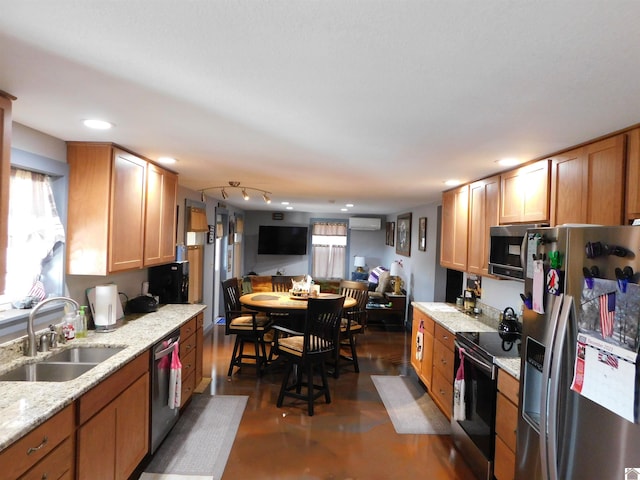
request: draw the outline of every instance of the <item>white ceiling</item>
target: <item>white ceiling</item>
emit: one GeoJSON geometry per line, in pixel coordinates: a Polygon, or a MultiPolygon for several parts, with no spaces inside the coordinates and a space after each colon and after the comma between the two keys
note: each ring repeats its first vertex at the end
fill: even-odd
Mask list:
{"type": "MultiPolygon", "coordinates": [[[[494,161],[509,155],[529,160],[640,122],[640,1],[539,1],[265,0],[127,0],[0,0],[0,88],[17,96],[13,120],[64,140],[112,141],[152,159],[165,155],[177,157],[181,184],[194,190],[235,181],[272,192],[271,210],[282,210],[281,201],[289,200],[296,211],[337,212],[347,202],[354,203],[351,213],[391,213],[438,201],[446,178],[472,180],[502,170],[494,161]],[[96,116],[116,124],[107,133],[86,130],[80,120],[96,116]]],[[[245,203],[235,191],[226,202],[248,209],[267,207],[259,197],[245,203]]],[[[207,194],[219,199],[219,191],[210,190],[207,194]]]]}

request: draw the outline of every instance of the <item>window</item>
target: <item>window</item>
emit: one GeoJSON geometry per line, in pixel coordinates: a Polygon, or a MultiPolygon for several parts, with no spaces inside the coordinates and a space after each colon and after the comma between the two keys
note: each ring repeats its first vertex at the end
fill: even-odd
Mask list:
{"type": "Polygon", "coordinates": [[[63,261],[65,238],[64,228],[57,209],[52,188],[52,180],[50,176],[21,168],[12,167],[10,180],[9,225],[5,301],[16,302],[30,295],[41,299],[49,295],[62,295],[64,283],[63,276],[64,272],[63,261]]]}
{"type": "Polygon", "coordinates": [[[346,253],[347,241],[347,222],[318,222],[313,224],[312,229],[312,277],[317,278],[345,278],[346,253]]]}

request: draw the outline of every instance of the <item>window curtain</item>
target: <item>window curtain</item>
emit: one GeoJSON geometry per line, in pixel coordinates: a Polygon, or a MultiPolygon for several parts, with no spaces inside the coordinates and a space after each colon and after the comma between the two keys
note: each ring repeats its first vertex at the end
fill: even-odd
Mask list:
{"type": "Polygon", "coordinates": [[[347,225],[344,223],[314,223],[312,230],[312,276],[318,278],[344,278],[344,272],[346,257],[346,245],[347,225]]]}
{"type": "Polygon", "coordinates": [[[41,280],[43,266],[53,251],[55,247],[65,242],[65,232],[57,211],[50,183],[50,178],[45,175],[12,167],[10,181],[9,221],[8,228],[9,232],[7,258],[7,296],[13,301],[23,299],[36,289],[42,297],[49,292],[44,292],[41,280]]]}

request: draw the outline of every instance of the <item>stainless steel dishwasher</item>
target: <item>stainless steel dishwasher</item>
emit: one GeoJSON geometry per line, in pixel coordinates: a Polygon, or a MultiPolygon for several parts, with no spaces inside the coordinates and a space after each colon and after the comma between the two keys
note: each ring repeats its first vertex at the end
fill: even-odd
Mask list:
{"type": "Polygon", "coordinates": [[[179,408],[170,408],[168,403],[171,354],[174,350],[174,345],[179,342],[179,330],[176,330],[157,343],[153,346],[153,353],[151,361],[152,382],[151,387],[151,427],[150,452],[153,454],[175,424],[178,420],[179,408]]]}

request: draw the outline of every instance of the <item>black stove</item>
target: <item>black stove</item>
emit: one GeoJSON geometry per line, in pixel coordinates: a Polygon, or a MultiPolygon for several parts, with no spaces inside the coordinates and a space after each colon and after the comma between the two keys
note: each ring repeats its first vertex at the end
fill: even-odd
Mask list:
{"type": "Polygon", "coordinates": [[[495,357],[505,357],[509,358],[520,357],[521,345],[521,333],[489,332],[456,332],[456,338],[458,343],[470,353],[473,352],[477,355],[483,357],[492,364],[495,357]]]}

